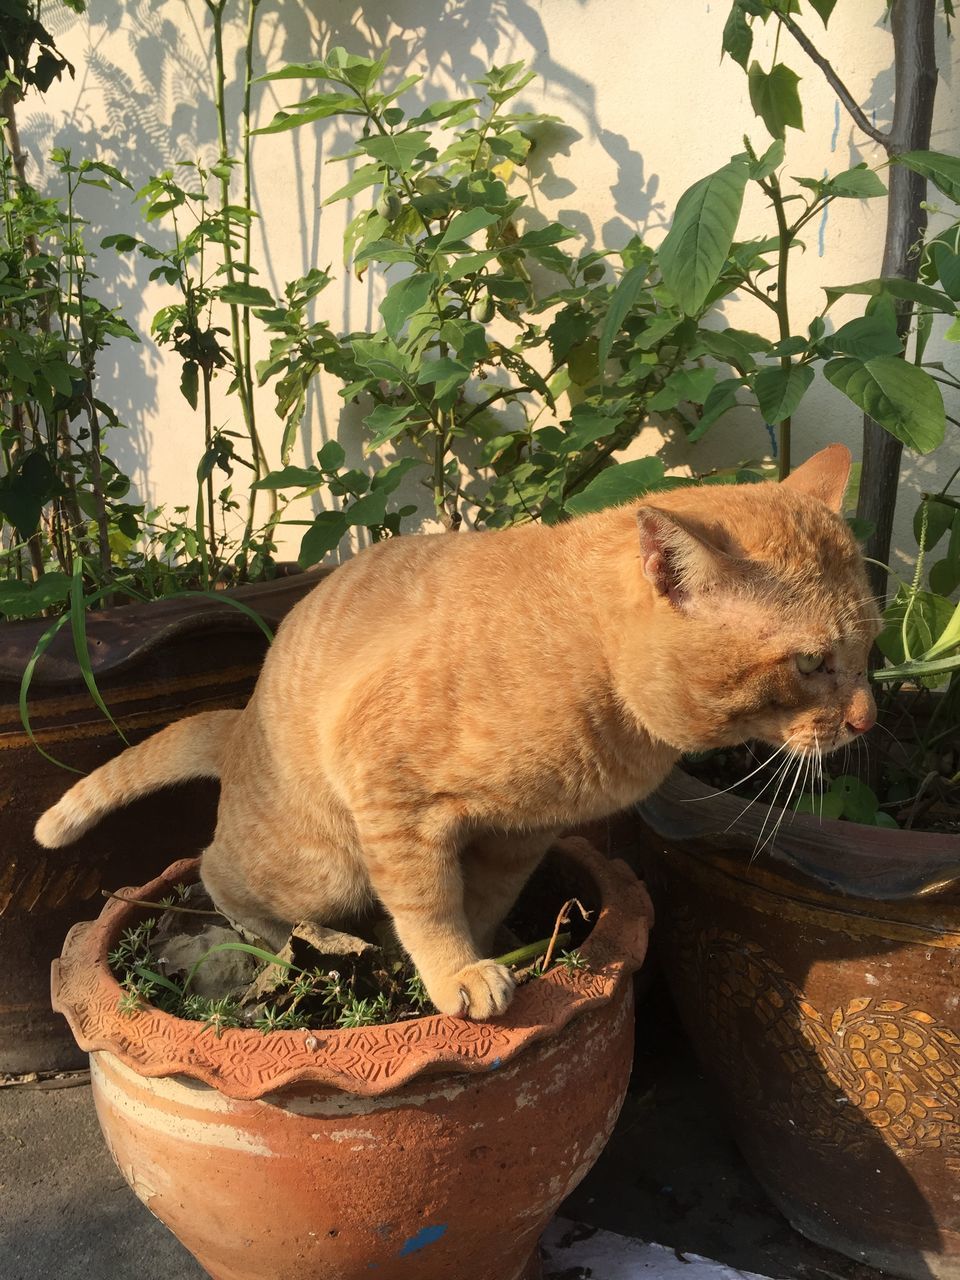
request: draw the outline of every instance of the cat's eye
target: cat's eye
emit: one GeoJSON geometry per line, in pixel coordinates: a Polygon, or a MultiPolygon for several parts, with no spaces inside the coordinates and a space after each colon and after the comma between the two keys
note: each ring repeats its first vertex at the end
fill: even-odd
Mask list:
{"type": "Polygon", "coordinates": [[[800,672],[806,674],[810,674],[822,668],[824,661],[824,656],[820,654],[801,653],[796,655],[796,664],[800,672]]]}

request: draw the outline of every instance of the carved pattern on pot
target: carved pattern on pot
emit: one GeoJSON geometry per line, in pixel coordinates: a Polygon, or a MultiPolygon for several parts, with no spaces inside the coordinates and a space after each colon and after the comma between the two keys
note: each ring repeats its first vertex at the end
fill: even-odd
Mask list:
{"type": "MultiPolygon", "coordinates": [[[[131,907],[111,899],[97,921],[76,925],[67,936],[61,958],[52,965],[53,1006],[67,1018],[79,1046],[86,1051],[107,1050],[143,1076],[187,1075],[208,1083],[230,1098],[255,1099],[292,1082],[307,1081],[372,1096],[398,1087],[424,1071],[483,1072],[504,1065],[529,1045],[555,1034],[575,1016],[607,1001],[642,962],[653,912],[645,889],[624,864],[600,858],[584,839],[558,840],[556,848],[588,864],[605,904],[581,952],[589,968],[570,971],[560,968],[520,988],[505,1016],[484,1024],[442,1015],[356,1030],[284,1031],[265,1034],[255,1030],[202,1031],[199,1024],[146,1008],[131,1016],[118,1011],[119,988],[106,958],[129,919],[131,907]]],[[[131,896],[153,900],[165,895],[174,884],[196,878],[198,860],[176,862],[162,876],[131,896]]]]}
{"type": "Polygon", "coordinates": [[[698,930],[689,911],[681,908],[671,921],[679,942],[673,943],[674,958],[708,1025],[717,1068],[748,1080],[758,1113],[779,1124],[802,1125],[806,1140],[823,1145],[866,1146],[874,1133],[897,1152],[943,1147],[950,1157],[960,1157],[960,1037],[928,1013],[897,1000],[855,997],[828,1014],[818,1009],[758,944],[720,928],[698,930]],[[738,1023],[746,1014],[763,1025],[766,1044],[776,1053],[789,1078],[790,1101],[771,1099],[769,1088],[742,1054],[738,1023]]]}

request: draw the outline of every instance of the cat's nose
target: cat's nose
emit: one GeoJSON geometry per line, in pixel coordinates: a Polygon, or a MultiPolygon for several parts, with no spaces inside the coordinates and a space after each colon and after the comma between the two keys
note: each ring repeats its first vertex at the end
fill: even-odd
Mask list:
{"type": "Polygon", "coordinates": [[[867,709],[851,714],[846,721],[846,729],[853,734],[858,734],[866,732],[873,727],[876,721],[876,713],[871,709],[867,709]]]}

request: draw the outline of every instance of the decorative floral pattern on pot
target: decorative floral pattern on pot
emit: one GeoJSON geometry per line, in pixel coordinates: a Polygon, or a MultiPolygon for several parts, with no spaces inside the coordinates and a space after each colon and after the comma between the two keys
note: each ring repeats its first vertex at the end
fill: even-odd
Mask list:
{"type": "MultiPolygon", "coordinates": [[[[673,916],[674,928],[687,938],[676,950],[677,962],[687,969],[685,982],[700,986],[702,1009],[713,1050],[726,1070],[750,1071],[749,1059],[739,1055],[733,1060],[740,1037],[736,1021],[746,1014],[762,1024],[767,1042],[777,1053],[790,1082],[790,1102],[772,1101],[766,1109],[771,1123],[802,1125],[806,1139],[812,1143],[865,1149],[872,1130],[891,1148],[902,1152],[923,1148],[943,1148],[950,1157],[960,1157],[960,1037],[929,1013],[898,1000],[859,996],[832,1010],[818,1009],[759,945],[733,932],[716,928],[698,929],[692,914],[680,907],[673,916]],[[851,1105],[838,1108],[824,1085],[824,1074],[851,1105]]],[[[757,1081],[756,1098],[765,1096],[757,1081]]]]}
{"type": "MultiPolygon", "coordinates": [[[[605,859],[583,839],[560,840],[555,848],[587,869],[597,887],[601,904],[596,924],[581,949],[587,969],[558,969],[520,988],[505,1016],[483,1023],[439,1015],[355,1030],[282,1031],[265,1034],[253,1029],[225,1030],[218,1038],[214,1030],[147,1008],[131,1015],[118,1012],[119,987],[106,959],[137,908],[112,899],[96,921],[78,924],[68,933],[61,958],[52,965],[53,1008],[64,1014],[82,1050],[107,1050],[144,1077],[183,1075],[206,1082],[228,1097],[251,1100],[294,1082],[309,1081],[367,1096],[385,1093],[429,1070],[480,1072],[503,1066],[528,1046],[558,1032],[574,1017],[607,1001],[643,962],[653,912],[646,890],[624,863],[605,859]]],[[[197,878],[198,860],[182,860],[131,897],[158,900],[176,884],[197,878]]]]}

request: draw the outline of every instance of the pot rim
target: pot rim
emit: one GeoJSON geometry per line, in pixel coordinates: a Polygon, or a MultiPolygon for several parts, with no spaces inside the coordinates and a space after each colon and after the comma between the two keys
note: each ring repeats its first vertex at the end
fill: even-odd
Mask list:
{"type": "MultiPolygon", "coordinates": [[[[280,575],[272,579],[215,592],[191,592],[89,612],[85,625],[91,668],[98,678],[120,674],[170,639],[198,631],[238,632],[255,631],[258,625],[246,610],[251,610],[273,630],[294,603],[335,571],[336,566],[323,566],[306,571],[280,575]]],[[[19,684],[26,666],[50,625],[50,619],[0,620],[0,683],[19,684]]],[[[69,627],[61,627],[38,664],[33,678],[34,690],[60,690],[66,685],[82,685],[82,676],[75,655],[69,627]]]]}
{"type": "MultiPolygon", "coordinates": [[[[765,856],[803,877],[819,889],[869,901],[904,902],[954,893],[960,880],[960,842],[954,834],[883,828],[797,813],[781,825],[765,856]]],[[[752,866],[758,840],[762,837],[768,812],[766,804],[743,808],[743,797],[715,790],[676,766],[658,790],[635,806],[638,814],[656,836],[704,859],[718,853],[730,858],[749,857],[752,866]]]]}
{"type": "MultiPolygon", "coordinates": [[[[217,1036],[213,1030],[149,1007],[127,1016],[116,1008],[121,989],[109,966],[107,955],[133,916],[144,910],[111,898],[97,920],[77,923],[67,935],[61,957],[51,965],[52,1006],[66,1018],[81,1050],[106,1051],[144,1077],[186,1076],[204,1082],[231,1099],[256,1100],[284,1086],[307,1083],[370,1097],[384,1095],[427,1073],[483,1073],[505,1066],[529,1047],[560,1032],[576,1015],[609,1003],[644,961],[653,911],[646,889],[624,862],[607,860],[582,838],[569,837],[552,846],[584,868],[595,882],[601,902],[597,921],[580,950],[590,967],[571,971],[557,969],[519,988],[505,1015],[483,1023],[435,1013],[397,1023],[353,1029],[278,1031],[264,1034],[252,1028],[230,1029],[217,1036]]],[[[178,861],[135,894],[143,899],[159,898],[200,867],[198,858],[178,861]]]]}

